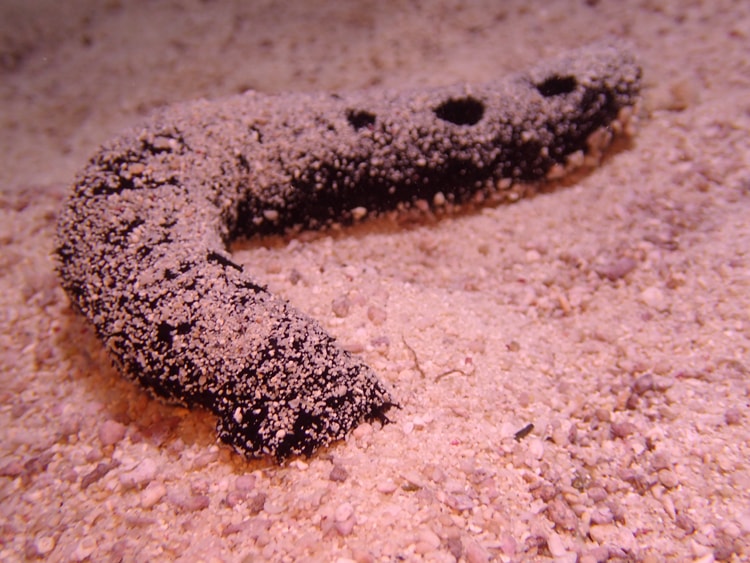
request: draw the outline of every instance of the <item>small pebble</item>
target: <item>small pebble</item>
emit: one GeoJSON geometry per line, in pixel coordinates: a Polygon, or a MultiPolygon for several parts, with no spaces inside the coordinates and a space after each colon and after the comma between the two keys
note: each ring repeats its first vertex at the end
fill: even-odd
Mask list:
{"type": "Polygon", "coordinates": [[[78,472],[72,467],[66,467],[61,470],[60,475],[61,480],[70,483],[75,483],[78,479],[78,472]]]}
{"type": "Polygon", "coordinates": [[[608,494],[606,490],[602,487],[596,486],[592,486],[587,490],[587,494],[592,501],[596,503],[600,502],[607,498],[608,494]]]}
{"type": "MultiPolygon", "coordinates": [[[[592,539],[598,544],[606,546],[616,546],[621,549],[628,550],[636,550],[638,544],[631,530],[616,524],[606,524],[602,525],[595,525],[591,526],[589,534],[592,539]]],[[[614,554],[610,553],[610,557],[614,554]]]]}
{"type": "Polygon", "coordinates": [[[556,497],[560,493],[559,488],[554,485],[550,483],[545,483],[533,491],[534,496],[538,497],[545,502],[549,502],[556,497]]]}
{"type": "Polygon", "coordinates": [[[724,534],[720,534],[717,536],[716,545],[713,551],[714,558],[718,561],[732,561],[734,556],[738,551],[738,550],[733,539],[724,534]]]}
{"type": "Polygon", "coordinates": [[[210,488],[210,484],[208,479],[199,477],[190,482],[190,489],[191,493],[198,495],[203,495],[208,493],[210,488]]]}
{"type": "Polygon", "coordinates": [[[339,535],[344,536],[344,537],[350,535],[352,532],[357,521],[353,518],[350,519],[343,522],[336,522],[334,526],[339,535]]]}
{"type": "Polygon", "coordinates": [[[382,355],[386,355],[388,351],[390,344],[390,339],[384,335],[380,335],[382,336],[377,336],[371,339],[370,342],[371,347],[382,355]]]}
{"type": "Polygon", "coordinates": [[[658,472],[659,481],[665,488],[671,489],[679,485],[679,479],[673,471],[667,469],[663,469],[658,472]]]}
{"type": "Polygon", "coordinates": [[[251,474],[246,474],[238,476],[235,482],[235,488],[240,491],[250,491],[255,488],[256,482],[256,476],[251,474]]]}
{"type": "Polygon", "coordinates": [[[366,422],[363,422],[352,431],[352,436],[358,440],[362,440],[370,437],[373,433],[373,428],[371,424],[366,422]]]}
{"type": "Polygon", "coordinates": [[[458,512],[468,511],[474,508],[474,503],[472,499],[467,495],[463,494],[456,494],[454,495],[450,494],[445,496],[445,504],[454,510],[458,512]]]}
{"type": "Polygon", "coordinates": [[[380,493],[389,495],[393,493],[398,489],[397,485],[394,481],[390,479],[386,479],[377,483],[376,488],[380,493]]]}
{"type": "Polygon", "coordinates": [[[750,535],[750,510],[748,510],[739,515],[737,522],[743,534],[750,535]]]}
{"type": "Polygon", "coordinates": [[[302,274],[296,269],[292,269],[289,274],[288,278],[290,282],[292,285],[296,285],[300,281],[302,280],[302,274]]]}
{"type": "Polygon", "coordinates": [[[504,555],[512,557],[517,553],[518,545],[515,539],[511,534],[507,532],[500,533],[499,541],[499,545],[500,549],[504,555]]]}
{"type": "Polygon", "coordinates": [[[148,484],[155,478],[157,471],[157,464],[150,458],[145,458],[132,470],[121,475],[120,478],[120,483],[126,488],[140,488],[148,484]]]}
{"type": "Polygon", "coordinates": [[[54,536],[49,535],[45,536],[42,536],[36,539],[34,543],[34,546],[38,555],[41,556],[45,556],[53,550],[56,545],[56,541],[54,536]]]}
{"type": "Polygon", "coordinates": [[[198,456],[193,460],[192,467],[194,469],[200,469],[205,467],[219,459],[219,454],[218,450],[212,450],[203,453],[198,456]]]}
{"type": "Polygon", "coordinates": [[[24,470],[24,465],[19,461],[11,461],[5,465],[0,468],[0,476],[5,477],[10,477],[14,478],[20,475],[24,470]]]}
{"type": "Polygon", "coordinates": [[[433,551],[440,547],[441,542],[440,537],[431,530],[427,529],[420,529],[417,535],[415,543],[423,546],[423,552],[433,551]]]}
{"type": "Polygon", "coordinates": [[[334,515],[334,520],[338,522],[344,521],[350,518],[354,513],[354,509],[352,505],[348,502],[344,502],[336,508],[334,515]]]}
{"type": "Polygon", "coordinates": [[[669,307],[668,300],[664,293],[661,289],[652,286],[641,292],[639,296],[640,300],[647,306],[660,312],[666,311],[669,307]]]}
{"type": "Polygon", "coordinates": [[[81,539],[74,551],[71,555],[71,559],[75,561],[83,561],[90,557],[96,550],[98,546],[95,535],[89,535],[81,539]]]}
{"type": "Polygon", "coordinates": [[[141,492],[140,499],[141,508],[150,508],[157,504],[167,493],[166,487],[162,483],[152,482],[141,492]]]}
{"type": "Polygon", "coordinates": [[[106,475],[110,471],[118,466],[120,462],[114,461],[111,463],[100,463],[90,472],[82,477],[80,487],[84,490],[94,483],[98,481],[106,475]]]}
{"type": "Polygon", "coordinates": [[[227,506],[231,508],[237,505],[246,500],[247,496],[246,492],[234,490],[227,493],[226,497],[224,498],[224,502],[227,506]]]}
{"type": "Polygon", "coordinates": [[[612,262],[600,266],[595,268],[596,273],[600,276],[605,278],[611,281],[615,281],[624,277],[637,267],[637,262],[631,258],[624,257],[612,262]]]}
{"type": "Polygon", "coordinates": [[[642,395],[653,388],[654,384],[653,376],[650,374],[644,374],[636,379],[633,385],[633,391],[638,395],[642,395]]]}
{"type": "Polygon", "coordinates": [[[742,419],[742,414],[740,410],[736,407],[731,407],[726,410],[724,417],[727,424],[730,425],[737,425],[741,423],[742,419]]]}
{"type": "Polygon", "coordinates": [[[414,491],[419,490],[423,488],[423,481],[419,474],[413,471],[409,470],[404,472],[403,477],[402,489],[408,491],[414,491]]]}
{"type": "Polygon", "coordinates": [[[369,306],[367,312],[367,316],[370,321],[376,326],[380,326],[386,322],[387,318],[387,314],[385,310],[379,307],[375,306],[369,306]]]}
{"type": "Polygon", "coordinates": [[[534,438],[529,440],[527,450],[532,459],[538,460],[542,458],[544,454],[545,448],[544,444],[542,440],[538,438],[534,438]]]}
{"type": "Polygon", "coordinates": [[[124,425],[113,420],[107,420],[100,425],[98,431],[98,436],[103,445],[107,446],[116,444],[124,438],[126,432],[126,428],[124,425]]]}
{"type": "Polygon", "coordinates": [[[575,425],[564,419],[563,421],[555,421],[560,423],[556,425],[552,431],[551,436],[554,443],[559,446],[565,446],[574,441],[575,431],[575,425]]]}
{"type": "Polygon", "coordinates": [[[329,475],[329,480],[336,482],[344,482],[348,477],[348,472],[343,466],[339,465],[334,465],[329,475]]]}
{"type": "Polygon", "coordinates": [[[611,429],[612,433],[615,438],[625,438],[637,431],[637,427],[632,423],[628,421],[624,421],[622,422],[613,422],[611,425],[611,429]]]}
{"type": "Polygon", "coordinates": [[[653,457],[651,465],[653,470],[658,471],[665,469],[670,469],[672,465],[670,458],[668,454],[664,452],[656,452],[653,457]]]}
{"type": "Polygon", "coordinates": [[[636,410],[640,402],[640,398],[638,394],[632,393],[628,398],[625,404],[625,408],[629,410],[636,410]]]}
{"type": "Polygon", "coordinates": [[[356,520],[353,506],[350,503],[346,502],[337,507],[334,513],[334,525],[338,533],[342,536],[348,536],[353,530],[356,520]]]}
{"type": "Polygon", "coordinates": [[[596,546],[589,550],[586,554],[582,555],[579,563],[604,563],[608,561],[610,557],[609,549],[605,546],[596,546]]]}
{"type": "Polygon", "coordinates": [[[614,521],[614,517],[611,511],[608,507],[602,507],[594,510],[591,514],[591,523],[598,525],[605,524],[609,524],[614,521]]]}
{"type": "Polygon", "coordinates": [[[351,307],[351,303],[350,299],[346,296],[341,296],[341,297],[334,299],[332,303],[332,310],[336,316],[342,318],[348,316],[350,312],[351,307]]]}
{"type": "Polygon", "coordinates": [[[644,474],[631,468],[623,468],[618,471],[618,477],[624,481],[630,483],[632,487],[636,489],[636,491],[644,491],[650,487],[651,483],[644,474]]]}
{"type": "Polygon", "coordinates": [[[742,532],[739,527],[736,523],[729,521],[731,522],[725,522],[722,526],[722,530],[724,534],[733,539],[739,538],[741,536],[742,532]]]}
{"type": "Polygon", "coordinates": [[[683,514],[678,514],[675,519],[675,523],[677,527],[685,531],[689,535],[693,533],[696,529],[696,525],[693,519],[687,515],[683,514]]]}
{"type": "Polygon", "coordinates": [[[467,541],[464,546],[464,550],[466,561],[469,563],[486,563],[491,560],[491,556],[484,548],[474,541],[467,541]]]}
{"type": "Polygon", "coordinates": [[[558,528],[570,531],[575,530],[578,520],[577,516],[566,502],[558,496],[547,504],[547,516],[558,528]]]}
{"type": "Polygon", "coordinates": [[[86,452],[84,458],[86,463],[94,463],[99,461],[103,459],[104,454],[100,448],[94,443],[91,444],[91,449],[86,452]]]}
{"type": "Polygon", "coordinates": [[[550,532],[547,537],[547,546],[551,554],[556,558],[562,557],[566,555],[567,551],[561,538],[560,535],[554,532],[550,532]]]}
{"type": "Polygon", "coordinates": [[[246,504],[248,509],[251,514],[257,514],[263,510],[266,502],[266,494],[259,492],[251,497],[246,504]]]}
{"type": "Polygon", "coordinates": [[[194,512],[202,510],[208,507],[210,503],[210,498],[206,495],[195,495],[182,490],[174,490],[167,493],[167,497],[171,504],[177,508],[187,512],[194,512]]]}
{"type": "Polygon", "coordinates": [[[423,471],[423,475],[428,479],[436,483],[442,483],[446,481],[447,475],[444,469],[440,465],[434,464],[427,464],[423,471]]]}
{"type": "Polygon", "coordinates": [[[59,427],[59,431],[61,435],[66,437],[78,434],[80,430],[81,426],[81,417],[76,414],[71,414],[73,415],[66,416],[61,419],[61,422],[59,427]]]}
{"type": "Polygon", "coordinates": [[[456,535],[452,535],[446,539],[445,544],[447,549],[456,560],[460,560],[463,554],[463,545],[460,539],[460,537],[456,535]]]}
{"type": "Polygon", "coordinates": [[[678,79],[671,83],[669,89],[672,97],[670,110],[681,111],[688,108],[693,105],[700,102],[701,93],[702,89],[698,80],[693,77],[686,77],[678,79]]]}
{"type": "Polygon", "coordinates": [[[536,250],[535,249],[531,249],[526,252],[526,253],[525,257],[527,262],[531,263],[536,262],[541,258],[541,254],[536,250]]]}

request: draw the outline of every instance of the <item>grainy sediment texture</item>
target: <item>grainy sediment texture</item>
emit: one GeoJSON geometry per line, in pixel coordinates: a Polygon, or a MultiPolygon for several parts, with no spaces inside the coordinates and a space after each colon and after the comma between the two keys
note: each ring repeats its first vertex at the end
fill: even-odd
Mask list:
{"type": "Polygon", "coordinates": [[[381,561],[745,561],[750,553],[750,432],[748,421],[750,331],[750,200],[747,183],[750,152],[749,3],[740,1],[556,2],[288,2],[238,1],[134,2],[6,0],[0,6],[0,395],[0,560],[164,560],[381,561]],[[260,92],[347,91],[374,86],[400,91],[463,82],[475,84],[525,68],[568,48],[614,37],[629,41],[644,69],[644,118],[632,143],[565,188],[506,206],[480,206],[455,214],[390,214],[350,227],[269,236],[232,244],[227,255],[254,280],[312,317],[346,349],[372,367],[402,406],[388,412],[392,424],[360,424],[345,439],[305,460],[247,460],[215,442],[215,414],[162,404],[110,367],[107,349],[61,289],[53,256],[56,226],[77,169],[107,140],[174,102],[233,95],[252,88],[260,92]],[[525,437],[513,438],[531,422],[535,426],[525,437]]]}
{"type": "Polygon", "coordinates": [[[440,208],[476,200],[519,197],[519,185],[556,178],[587,163],[595,164],[614,137],[628,132],[640,90],[640,71],[631,54],[617,46],[596,45],[573,51],[506,79],[481,84],[398,92],[378,90],[340,94],[243,95],[214,101],[184,104],[159,113],[146,124],[106,144],[82,173],[61,215],[57,250],[63,287],[93,325],[122,371],[160,396],[186,406],[204,406],[219,416],[219,438],[246,455],[270,454],[282,459],[292,454],[305,454],[344,436],[362,420],[384,419],[394,400],[370,368],[337,345],[318,323],[268,292],[228,256],[227,245],[238,236],[324,226],[426,202],[440,208]]]}

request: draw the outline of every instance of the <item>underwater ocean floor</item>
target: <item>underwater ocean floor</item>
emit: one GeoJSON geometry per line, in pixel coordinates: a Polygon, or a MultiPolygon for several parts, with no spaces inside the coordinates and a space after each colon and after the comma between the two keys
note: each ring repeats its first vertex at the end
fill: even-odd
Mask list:
{"type": "Polygon", "coordinates": [[[101,561],[579,561],[741,561],[750,558],[750,198],[750,6],[745,2],[616,1],[504,2],[285,2],[129,2],[10,0],[0,6],[0,454],[0,560],[101,561]],[[605,39],[629,40],[644,70],[638,135],[570,185],[509,205],[485,206],[442,218],[387,216],[349,228],[256,240],[233,246],[233,258],[272,290],[315,318],[347,349],[363,358],[387,384],[399,404],[388,425],[362,423],[347,438],[304,459],[248,461],[216,442],[213,415],[163,404],[118,374],[93,330],[71,306],[58,281],[52,256],[57,218],[77,173],[101,143],[165,105],[203,97],[216,98],[252,89],[265,93],[413,87],[484,81],[524,68],[558,51],[605,39]]]}

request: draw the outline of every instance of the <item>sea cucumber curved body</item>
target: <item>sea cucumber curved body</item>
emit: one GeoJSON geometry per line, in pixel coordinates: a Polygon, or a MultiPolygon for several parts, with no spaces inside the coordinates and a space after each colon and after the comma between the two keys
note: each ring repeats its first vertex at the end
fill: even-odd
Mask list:
{"type": "Polygon", "coordinates": [[[576,50],[495,82],[406,91],[372,90],[339,94],[263,95],[251,92],[215,101],[198,101],[169,107],[103,146],[83,169],[60,216],[56,251],[61,282],[71,300],[90,322],[122,372],[162,398],[183,405],[204,407],[217,415],[219,438],[249,457],[269,454],[281,459],[294,454],[306,454],[343,436],[364,419],[382,419],[396,401],[365,362],[341,349],[321,325],[255,281],[250,270],[235,263],[227,247],[236,238],[354,221],[367,215],[426,202],[434,206],[453,206],[478,199],[511,197],[528,184],[558,177],[570,169],[595,161],[614,135],[625,132],[639,94],[640,70],[630,53],[616,46],[598,45],[576,50]]]}

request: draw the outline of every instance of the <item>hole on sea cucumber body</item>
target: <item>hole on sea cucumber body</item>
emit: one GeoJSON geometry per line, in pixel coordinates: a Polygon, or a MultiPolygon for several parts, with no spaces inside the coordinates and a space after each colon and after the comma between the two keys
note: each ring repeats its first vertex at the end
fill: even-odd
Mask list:
{"type": "Polygon", "coordinates": [[[439,119],[453,123],[457,125],[473,125],[480,121],[484,112],[484,104],[480,101],[471,97],[464,97],[466,98],[450,99],[442,103],[434,110],[435,114],[439,119]]]}
{"type": "Polygon", "coordinates": [[[350,124],[355,130],[374,125],[376,118],[375,114],[362,110],[348,110],[347,115],[347,119],[350,124]]]}
{"type": "Polygon", "coordinates": [[[577,79],[573,76],[566,76],[552,75],[539,84],[535,85],[540,94],[545,97],[549,97],[571,93],[577,86],[577,79]]]}

